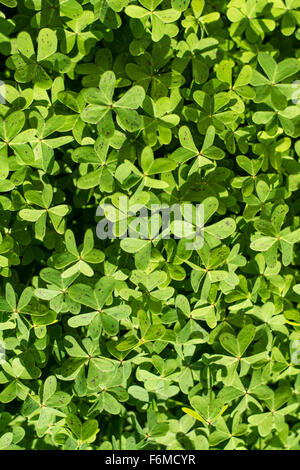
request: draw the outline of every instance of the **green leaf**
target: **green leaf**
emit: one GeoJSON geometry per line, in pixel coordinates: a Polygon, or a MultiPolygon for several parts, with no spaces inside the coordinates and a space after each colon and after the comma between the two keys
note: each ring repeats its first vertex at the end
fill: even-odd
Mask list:
{"type": "Polygon", "coordinates": [[[276,83],[280,82],[293,75],[297,73],[300,69],[300,64],[299,60],[291,58],[282,61],[278,64],[277,69],[275,75],[275,79],[276,83]]]}
{"type": "Polygon", "coordinates": [[[229,237],[236,229],[236,224],[234,220],[230,218],[226,218],[221,221],[217,223],[205,228],[205,231],[219,239],[223,239],[229,237]]]}
{"type": "Polygon", "coordinates": [[[261,66],[268,77],[270,81],[275,80],[275,75],[277,67],[277,65],[274,59],[268,54],[264,52],[260,52],[258,55],[258,61],[261,66]]]}
{"type": "Polygon", "coordinates": [[[172,8],[179,11],[184,11],[188,8],[189,4],[189,0],[172,0],[171,5],[172,3],[172,8]]]}
{"type": "Polygon", "coordinates": [[[153,162],[147,172],[148,175],[155,175],[153,174],[168,172],[174,170],[176,167],[176,163],[173,161],[166,158],[159,158],[153,162]]]}
{"type": "Polygon", "coordinates": [[[266,236],[259,238],[250,243],[250,248],[253,249],[255,251],[266,251],[270,249],[274,244],[276,242],[276,238],[267,236],[266,236]]]}
{"type": "Polygon", "coordinates": [[[80,437],[82,441],[86,441],[92,437],[99,432],[98,421],[95,419],[91,419],[89,420],[84,422],[81,428],[81,433],[80,437]]]}
{"type": "Polygon", "coordinates": [[[144,89],[140,86],[134,86],[124,94],[114,105],[115,108],[136,109],[142,105],[145,98],[145,93],[144,89]]]}
{"type": "Polygon", "coordinates": [[[138,113],[134,110],[123,108],[116,108],[116,111],[119,125],[124,129],[130,132],[134,132],[139,130],[142,126],[142,122],[141,118],[138,113]]]}
{"type": "Polygon", "coordinates": [[[121,240],[121,248],[125,251],[129,253],[136,253],[142,249],[149,244],[149,241],[147,240],[133,239],[126,238],[126,239],[121,240]]]}
{"type": "Polygon", "coordinates": [[[38,42],[37,61],[40,62],[44,60],[48,57],[55,53],[57,48],[57,38],[55,33],[52,29],[46,28],[44,28],[39,31],[38,39],[37,40],[38,42]]]}

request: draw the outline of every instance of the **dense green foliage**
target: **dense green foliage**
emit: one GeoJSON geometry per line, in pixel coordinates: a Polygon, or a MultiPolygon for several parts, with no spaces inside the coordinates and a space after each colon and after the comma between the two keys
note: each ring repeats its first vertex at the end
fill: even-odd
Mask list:
{"type": "Polygon", "coordinates": [[[0,0],[1,105],[0,110],[0,335],[2,354],[0,374],[0,449],[299,449],[300,339],[300,162],[300,95],[299,91],[300,49],[300,0],[133,0],[0,0]],[[204,244],[201,249],[186,250],[185,240],[173,237],[178,228],[174,222],[170,239],[97,238],[97,207],[104,202],[118,206],[119,195],[126,196],[129,205],[202,203],[205,209],[204,244]]]}

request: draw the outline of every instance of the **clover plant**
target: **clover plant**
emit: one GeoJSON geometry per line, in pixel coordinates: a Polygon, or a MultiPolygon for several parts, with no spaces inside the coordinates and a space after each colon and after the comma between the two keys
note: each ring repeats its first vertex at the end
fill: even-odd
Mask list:
{"type": "Polygon", "coordinates": [[[300,1],[292,0],[0,0],[0,312],[0,450],[44,450],[277,450],[300,449],[300,42],[300,1]],[[175,214],[165,222],[161,213],[151,227],[145,226],[145,212],[154,207],[192,208],[182,223],[175,214]],[[200,244],[187,243],[192,234],[200,234],[200,244]],[[199,207],[204,210],[201,225],[196,222],[199,207]],[[107,231],[101,235],[103,216],[107,219],[107,231]]]}

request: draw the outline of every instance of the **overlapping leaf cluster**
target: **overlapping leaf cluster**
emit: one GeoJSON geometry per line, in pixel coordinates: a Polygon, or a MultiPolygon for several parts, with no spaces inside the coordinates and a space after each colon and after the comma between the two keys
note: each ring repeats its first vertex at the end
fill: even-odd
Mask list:
{"type": "Polygon", "coordinates": [[[0,27],[1,86],[0,123],[0,328],[1,350],[0,391],[0,449],[299,449],[300,339],[300,225],[300,95],[299,90],[300,50],[300,0],[132,0],[1,0],[0,27]],[[200,203],[204,205],[204,246],[188,251],[185,240],[174,237],[180,228],[176,222],[171,223],[172,238],[136,239],[131,237],[100,240],[96,235],[97,209],[100,203],[110,203],[119,211],[118,196],[125,196],[129,207],[136,205],[200,203]]]}

